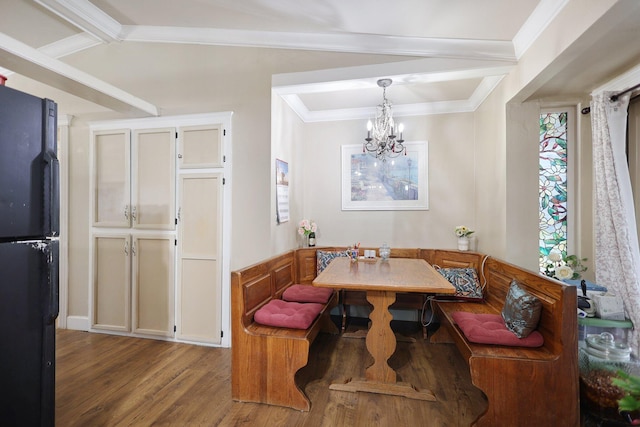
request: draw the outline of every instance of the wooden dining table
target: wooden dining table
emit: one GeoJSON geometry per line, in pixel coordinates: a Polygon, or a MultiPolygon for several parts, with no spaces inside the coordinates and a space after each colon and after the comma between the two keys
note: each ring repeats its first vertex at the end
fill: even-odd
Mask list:
{"type": "Polygon", "coordinates": [[[431,390],[418,388],[408,382],[397,382],[395,370],[388,365],[388,360],[396,350],[396,337],[391,328],[392,316],[388,307],[396,301],[396,292],[410,292],[436,294],[453,294],[456,288],[423,259],[390,258],[386,260],[378,259],[361,259],[354,261],[346,257],[336,257],[313,281],[314,286],[349,290],[366,291],[367,300],[374,306],[369,316],[371,324],[366,336],[366,347],[374,360],[373,364],[365,369],[365,378],[352,378],[331,384],[329,389],[355,392],[360,391],[403,396],[409,398],[434,401],[436,397],[431,390]]]}

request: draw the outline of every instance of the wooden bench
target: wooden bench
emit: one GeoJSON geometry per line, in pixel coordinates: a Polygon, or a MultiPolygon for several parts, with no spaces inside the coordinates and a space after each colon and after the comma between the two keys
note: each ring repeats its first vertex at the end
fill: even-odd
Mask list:
{"type": "Polygon", "coordinates": [[[338,294],[334,293],[312,325],[306,330],[266,326],[255,323],[253,317],[256,311],[273,299],[280,298],[285,290],[295,282],[296,260],[294,250],[254,265],[231,273],[232,321],[232,398],[237,401],[254,402],[283,406],[305,411],[310,409],[310,400],[295,382],[295,373],[307,364],[310,346],[320,331],[339,333],[329,316],[329,311],[338,304],[338,294]]]}
{"type": "Polygon", "coordinates": [[[580,420],[577,339],[576,288],[558,282],[490,257],[479,272],[486,278],[485,303],[438,301],[433,304],[434,310],[440,322],[440,327],[430,339],[432,343],[454,343],[468,363],[473,384],[484,392],[488,400],[487,410],[475,421],[474,426],[578,426],[580,420]],[[453,319],[451,314],[457,311],[500,314],[512,279],[517,280],[522,287],[542,301],[541,317],[537,330],[544,336],[544,346],[536,348],[511,347],[470,343],[453,319]]]}

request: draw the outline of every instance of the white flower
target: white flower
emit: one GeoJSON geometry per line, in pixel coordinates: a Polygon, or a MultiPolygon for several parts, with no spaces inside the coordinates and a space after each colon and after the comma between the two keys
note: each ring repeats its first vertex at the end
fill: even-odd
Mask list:
{"type": "Polygon", "coordinates": [[[560,280],[567,279],[571,279],[573,275],[573,271],[570,266],[564,265],[559,267],[555,268],[555,272],[554,277],[560,280]]]}
{"type": "Polygon", "coordinates": [[[316,232],[317,231],[317,227],[316,223],[312,220],[311,220],[304,219],[299,222],[298,233],[300,235],[308,235],[312,232],[316,232]]]}
{"type": "Polygon", "coordinates": [[[554,251],[553,251],[549,253],[548,258],[550,261],[554,262],[558,262],[562,261],[562,254],[558,252],[554,251]]]}
{"type": "Polygon", "coordinates": [[[461,225],[455,227],[455,234],[459,237],[467,237],[473,233],[475,232],[471,230],[469,230],[469,228],[463,225],[461,225]]]}

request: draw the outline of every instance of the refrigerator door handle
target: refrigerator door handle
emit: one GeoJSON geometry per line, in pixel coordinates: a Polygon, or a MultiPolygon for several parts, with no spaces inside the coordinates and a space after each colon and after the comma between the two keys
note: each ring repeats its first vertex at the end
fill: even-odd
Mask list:
{"type": "Polygon", "coordinates": [[[47,236],[58,236],[59,228],[59,163],[55,153],[51,151],[45,151],[43,157],[44,161],[45,183],[44,202],[45,214],[45,228],[47,236]]]}
{"type": "Polygon", "coordinates": [[[57,318],[59,313],[59,244],[58,240],[52,240],[50,246],[50,252],[47,261],[49,265],[49,296],[50,294],[48,311],[45,315],[45,323],[49,325],[53,324],[57,318]]]}

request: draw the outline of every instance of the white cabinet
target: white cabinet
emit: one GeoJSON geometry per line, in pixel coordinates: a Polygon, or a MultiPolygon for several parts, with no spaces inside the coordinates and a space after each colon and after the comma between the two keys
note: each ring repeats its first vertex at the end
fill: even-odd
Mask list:
{"type": "Polygon", "coordinates": [[[221,125],[205,125],[181,127],[179,130],[179,138],[181,144],[178,156],[180,169],[188,169],[219,168],[223,167],[223,161],[222,138],[224,134],[223,126],[221,125]]]}
{"type": "Polygon", "coordinates": [[[161,128],[157,129],[119,129],[94,132],[92,141],[93,173],[93,231],[92,306],[91,325],[92,329],[169,337],[174,336],[175,314],[175,233],[176,215],[175,200],[176,128],[161,128]]]}
{"type": "Polygon", "coordinates": [[[179,339],[216,344],[221,343],[222,319],[222,256],[224,173],[225,158],[222,151],[223,125],[213,125],[187,126],[179,129],[178,170],[179,193],[178,212],[178,241],[177,330],[176,335],[179,339]]]}
{"type": "Polygon", "coordinates": [[[126,120],[91,124],[91,216],[90,223],[91,279],[88,329],[116,334],[162,338],[226,346],[230,345],[230,284],[229,257],[223,255],[230,246],[230,186],[224,184],[230,174],[230,141],[226,136],[231,124],[231,114],[215,114],[126,120]]]}
{"type": "Polygon", "coordinates": [[[133,320],[132,329],[133,333],[170,337],[174,335],[174,305],[175,240],[172,236],[154,235],[133,237],[130,255],[132,266],[132,296],[133,320]]]}
{"type": "Polygon", "coordinates": [[[221,338],[221,261],[221,229],[222,185],[223,177],[221,173],[198,173],[180,175],[179,195],[180,193],[178,239],[179,252],[178,263],[178,304],[177,308],[178,322],[177,337],[187,340],[212,343],[219,343],[221,338]]]}
{"type": "Polygon", "coordinates": [[[93,238],[92,308],[91,327],[96,329],[125,332],[130,332],[130,295],[131,283],[130,238],[129,234],[114,233],[109,235],[96,234],[93,238]]]}
{"type": "Polygon", "coordinates": [[[158,229],[171,230],[175,229],[175,139],[176,130],[173,128],[163,129],[141,130],[133,132],[132,145],[133,151],[132,161],[134,165],[132,169],[131,219],[133,227],[137,229],[158,229]]]}
{"type": "Polygon", "coordinates": [[[99,131],[94,133],[93,142],[94,185],[93,222],[94,227],[174,230],[175,226],[175,149],[176,131],[173,127],[164,129],[127,130],[99,131]]]}
{"type": "Polygon", "coordinates": [[[109,234],[95,233],[93,240],[93,311],[91,328],[108,331],[131,332],[147,335],[166,336],[173,336],[174,316],[174,291],[175,240],[172,236],[148,234],[143,236],[118,233],[109,234]]]}
{"type": "Polygon", "coordinates": [[[93,193],[93,227],[130,227],[130,165],[131,161],[130,130],[113,130],[109,131],[95,132],[93,139],[93,174],[94,178],[93,193]]]}

